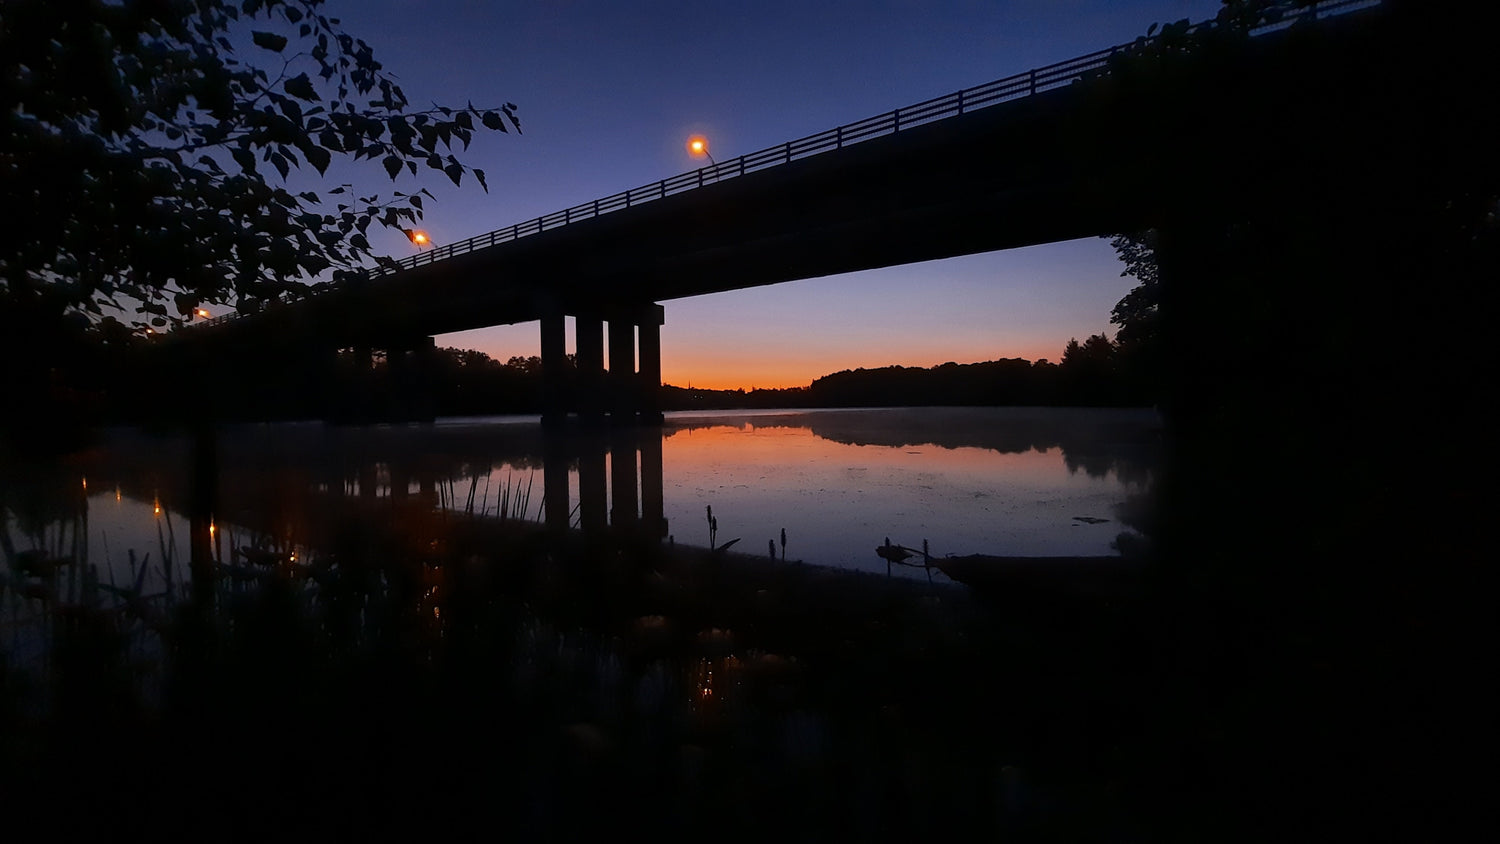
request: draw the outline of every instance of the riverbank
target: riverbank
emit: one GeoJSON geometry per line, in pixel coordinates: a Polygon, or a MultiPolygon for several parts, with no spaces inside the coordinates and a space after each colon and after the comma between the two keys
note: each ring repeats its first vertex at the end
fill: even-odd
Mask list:
{"type": "MultiPolygon", "coordinates": [[[[1146,822],[1107,789],[1116,744],[1094,741],[1106,733],[1128,741],[1137,703],[1114,695],[1129,680],[1118,635],[1072,628],[1055,639],[1043,623],[1001,618],[961,586],[827,569],[688,547],[571,536],[558,544],[533,528],[512,531],[505,542],[454,519],[436,545],[376,524],[308,560],[242,557],[235,565],[261,568],[262,578],[219,578],[213,607],[179,603],[152,629],[124,602],[50,604],[42,608],[52,652],[45,673],[2,672],[6,803],[29,806],[55,833],[182,838],[196,830],[252,839],[291,830],[311,838],[479,828],[533,838],[608,833],[622,825],[676,837],[707,829],[813,836],[848,831],[870,838],[1014,829],[1108,831],[1146,822]],[[138,637],[160,636],[161,649],[139,648],[138,637]],[[1074,667],[1064,676],[1048,668],[1058,659],[1074,667]]],[[[6,605],[37,600],[8,587],[6,605]]]]}

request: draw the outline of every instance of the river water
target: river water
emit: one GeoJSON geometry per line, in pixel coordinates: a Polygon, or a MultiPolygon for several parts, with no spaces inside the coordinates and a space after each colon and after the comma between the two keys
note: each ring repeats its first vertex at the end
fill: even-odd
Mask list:
{"type": "MultiPolygon", "coordinates": [[[[697,546],[733,544],[735,552],[883,573],[888,565],[874,550],[887,541],[914,549],[926,543],[933,555],[1110,556],[1121,533],[1132,532],[1156,471],[1160,421],[1150,410],[1023,408],[905,408],[669,413],[658,429],[544,436],[536,417],[447,418],[430,425],[343,428],[314,423],[237,426],[219,432],[216,541],[240,547],[248,542],[290,547],[314,545],[330,501],[426,496],[435,510],[543,521],[550,464],[555,519],[561,519],[561,479],[566,471],[568,526],[646,521],[663,542],[697,546]]],[[[32,476],[10,479],[5,527],[14,546],[85,558],[98,567],[101,581],[127,582],[140,572],[128,560],[153,555],[147,582],[163,585],[187,557],[186,507],[193,450],[185,439],[114,430],[93,448],[32,476]]]]}
{"type": "Polygon", "coordinates": [[[1112,555],[1112,543],[1123,529],[1120,508],[1146,492],[1154,470],[1156,419],[1152,412],[1059,409],[861,409],[752,414],[671,414],[664,429],[663,456],[666,518],[675,539],[703,545],[707,540],[706,507],[713,506],[720,543],[739,537],[746,552],[770,554],[767,543],[787,534],[786,557],[820,564],[882,572],[886,562],[873,551],[886,540],[917,549],[926,541],[933,555],[1078,556],[1112,555]]]}

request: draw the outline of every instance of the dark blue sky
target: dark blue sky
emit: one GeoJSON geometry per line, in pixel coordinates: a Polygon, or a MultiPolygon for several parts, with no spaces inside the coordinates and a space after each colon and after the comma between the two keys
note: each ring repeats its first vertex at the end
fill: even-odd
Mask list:
{"type": "MultiPolygon", "coordinates": [[[[466,161],[487,171],[491,191],[456,190],[437,174],[382,184],[375,175],[360,187],[384,191],[426,186],[436,194],[423,226],[441,245],[684,172],[699,165],[683,148],[689,134],[702,133],[722,160],[1132,39],[1156,22],[1210,17],[1218,0],[889,0],[885,2],[607,2],[588,0],[512,3],[475,0],[331,0],[329,11],[372,46],[415,104],[518,105],[523,135],[487,135],[475,142],[466,161]]],[[[663,332],[664,380],[718,387],[789,386],[838,369],[894,364],[921,365],[1014,357],[1058,359],[1066,340],[1109,329],[1108,310],[1131,287],[1106,240],[1092,239],[668,302],[663,332]]],[[[527,325],[443,336],[438,343],[478,348],[498,357],[537,354],[537,326],[527,325]]],[[[400,256],[413,249],[402,237],[376,239],[376,249],[400,256]]]]}

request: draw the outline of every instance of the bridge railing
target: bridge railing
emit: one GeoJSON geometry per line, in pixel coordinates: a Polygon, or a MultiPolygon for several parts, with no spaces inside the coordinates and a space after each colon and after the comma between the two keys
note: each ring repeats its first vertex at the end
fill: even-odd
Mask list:
{"type": "MultiPolygon", "coordinates": [[[[1139,42],[1119,45],[932,99],[761,150],[566,209],[370,268],[365,277],[374,279],[576,223],[841,148],[1066,86],[1107,68],[1111,56],[1135,48],[1139,42]]],[[[1383,0],[1323,0],[1304,7],[1286,9],[1280,19],[1251,29],[1252,36],[1279,30],[1299,22],[1379,6],[1383,0]]],[[[232,313],[196,325],[207,326],[235,318],[232,313]]],[[[1190,31],[1214,24],[1209,20],[1192,26],[1190,31]]]]}

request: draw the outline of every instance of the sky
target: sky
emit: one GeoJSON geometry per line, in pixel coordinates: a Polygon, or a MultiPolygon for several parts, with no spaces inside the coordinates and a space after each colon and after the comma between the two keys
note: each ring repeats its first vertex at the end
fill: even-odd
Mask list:
{"type": "MultiPolygon", "coordinates": [[[[372,47],[415,106],[472,104],[483,109],[514,102],[523,133],[481,133],[461,160],[487,171],[488,194],[466,180],[459,190],[434,170],[388,182],[377,166],[355,186],[379,192],[428,188],[435,196],[421,225],[436,244],[451,243],[688,171],[704,164],[684,148],[690,134],[707,136],[715,159],[721,161],[1136,38],[1153,23],[1212,17],[1219,0],[757,0],[753,2],[611,2],[607,0],[541,0],[527,3],[484,0],[329,0],[328,13],[372,47]]],[[[673,385],[728,389],[802,386],[831,371],[892,365],[923,366],[1011,358],[1058,360],[1068,339],[1112,331],[1110,308],[1133,286],[1106,238],[1093,238],[668,301],[662,334],[663,380],[673,385]]],[[[477,349],[501,360],[540,353],[536,323],[439,335],[437,345],[477,349]]],[[[371,238],[376,251],[402,258],[415,249],[399,232],[371,238]]]]}

